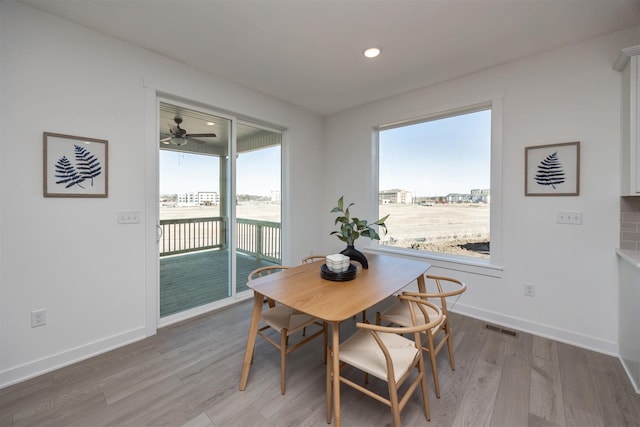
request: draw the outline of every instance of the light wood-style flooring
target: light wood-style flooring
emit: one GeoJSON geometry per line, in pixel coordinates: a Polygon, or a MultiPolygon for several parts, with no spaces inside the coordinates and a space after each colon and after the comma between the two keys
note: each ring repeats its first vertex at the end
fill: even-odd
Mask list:
{"type": "MultiPolygon", "coordinates": [[[[162,329],[153,337],[4,389],[0,391],[0,426],[186,426],[190,427],[253,426],[325,426],[325,366],[322,360],[321,339],[294,352],[288,356],[287,394],[282,396],[279,390],[279,358],[278,351],[259,338],[246,390],[242,392],[238,388],[252,302],[247,301],[223,310],[162,329]]],[[[433,393],[433,382],[428,368],[429,397],[432,417],[429,423],[424,420],[419,393],[415,393],[401,415],[403,426],[640,426],[640,396],[635,393],[618,359],[524,333],[516,337],[485,328],[483,322],[453,314],[452,321],[455,346],[456,370],[450,371],[446,350],[438,356],[442,396],[439,400],[433,393]]],[[[341,394],[343,426],[385,426],[392,424],[389,408],[343,385],[341,394]]],[[[345,322],[340,330],[344,338],[353,330],[353,322],[345,322]]],[[[370,378],[370,386],[384,391],[385,383],[370,378]]],[[[375,308],[368,313],[369,320],[375,318],[375,308]]]]}

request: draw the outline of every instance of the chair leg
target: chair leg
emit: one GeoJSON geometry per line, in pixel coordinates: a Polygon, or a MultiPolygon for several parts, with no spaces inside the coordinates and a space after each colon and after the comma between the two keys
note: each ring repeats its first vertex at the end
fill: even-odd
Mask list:
{"type": "Polygon", "coordinates": [[[418,364],[419,374],[421,378],[420,383],[421,381],[421,387],[423,402],[425,417],[427,421],[430,421],[430,411],[428,399],[427,383],[425,370],[424,363],[422,356],[420,356],[418,364]]]}
{"type": "Polygon", "coordinates": [[[394,427],[401,427],[400,416],[400,411],[398,397],[398,389],[394,379],[392,378],[388,378],[388,385],[390,400],[390,404],[394,422],[394,427]]]}
{"type": "Polygon", "coordinates": [[[283,395],[285,394],[286,380],[286,350],[288,338],[286,329],[282,329],[281,332],[280,346],[281,366],[281,394],[283,395]]]}
{"type": "Polygon", "coordinates": [[[430,335],[427,340],[428,342],[428,350],[432,371],[432,377],[433,375],[435,393],[437,398],[440,398],[440,391],[438,375],[437,368],[436,354],[434,346],[433,338],[434,337],[430,335]]]}
{"type": "Polygon", "coordinates": [[[455,370],[455,366],[453,349],[451,336],[448,322],[448,318],[447,320],[447,324],[446,322],[444,330],[445,335],[445,339],[447,340],[448,351],[449,353],[450,365],[452,370],[455,370]]]}
{"type": "MultiPolygon", "coordinates": [[[[327,424],[331,424],[332,400],[332,373],[333,363],[327,363],[326,386],[326,416],[327,424]]],[[[332,357],[332,351],[331,347],[325,347],[329,356],[332,357]]]]}

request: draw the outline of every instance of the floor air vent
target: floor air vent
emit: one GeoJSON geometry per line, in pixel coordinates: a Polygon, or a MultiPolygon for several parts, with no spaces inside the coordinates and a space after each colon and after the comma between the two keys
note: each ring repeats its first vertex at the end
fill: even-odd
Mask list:
{"type": "Polygon", "coordinates": [[[490,330],[494,331],[517,338],[518,337],[518,333],[512,330],[489,324],[485,324],[484,328],[490,330]]]}

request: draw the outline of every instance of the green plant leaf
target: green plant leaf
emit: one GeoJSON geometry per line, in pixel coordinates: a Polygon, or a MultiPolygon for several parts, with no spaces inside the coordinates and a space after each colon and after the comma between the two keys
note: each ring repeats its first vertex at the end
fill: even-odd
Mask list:
{"type": "Polygon", "coordinates": [[[391,214],[387,214],[386,216],[380,219],[373,224],[384,226],[386,224],[384,224],[386,220],[390,215],[391,214]]]}
{"type": "Polygon", "coordinates": [[[380,240],[380,236],[373,226],[377,226],[386,232],[387,228],[385,222],[389,215],[382,218],[371,224],[365,219],[361,219],[356,217],[351,218],[349,210],[355,203],[350,203],[344,210],[344,199],[342,195],[338,200],[337,206],[332,209],[330,213],[340,212],[344,214],[335,218],[334,225],[340,224],[340,231],[333,231],[329,235],[336,235],[342,241],[347,243],[347,245],[354,245],[355,240],[362,236],[368,237],[373,240],[380,240]]]}

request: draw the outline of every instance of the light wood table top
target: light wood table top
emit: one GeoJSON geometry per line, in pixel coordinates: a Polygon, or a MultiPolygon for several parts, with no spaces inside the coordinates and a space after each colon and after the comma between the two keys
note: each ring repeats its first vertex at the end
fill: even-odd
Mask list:
{"type": "MultiPolygon", "coordinates": [[[[250,281],[247,286],[254,290],[254,305],[240,383],[240,391],[246,388],[251,358],[253,353],[262,304],[265,296],[269,298],[330,323],[332,327],[332,343],[333,353],[332,358],[333,372],[339,372],[339,323],[347,320],[387,298],[417,280],[419,291],[425,292],[424,275],[431,266],[428,262],[378,254],[366,254],[369,265],[368,269],[359,268],[356,278],[350,281],[340,282],[323,279],[320,274],[321,261],[294,267],[250,281]]],[[[336,426],[340,426],[340,397],[338,376],[333,377],[333,398],[334,422],[336,426]]]]}
{"type": "Polygon", "coordinates": [[[250,281],[246,286],[267,297],[300,311],[329,322],[341,321],[351,318],[407,286],[425,273],[431,267],[427,262],[376,254],[367,254],[369,269],[359,269],[356,278],[350,281],[340,282],[323,279],[320,274],[321,261],[298,266],[250,281]]]}

